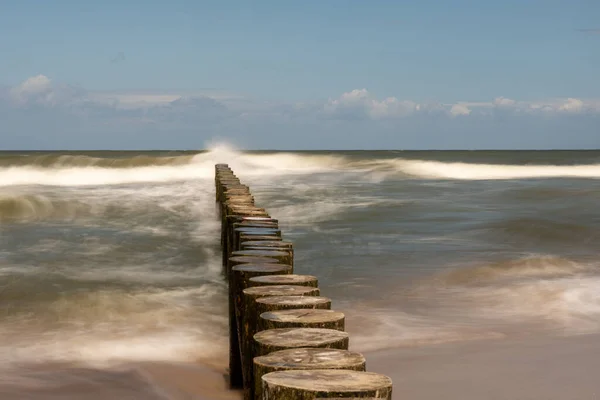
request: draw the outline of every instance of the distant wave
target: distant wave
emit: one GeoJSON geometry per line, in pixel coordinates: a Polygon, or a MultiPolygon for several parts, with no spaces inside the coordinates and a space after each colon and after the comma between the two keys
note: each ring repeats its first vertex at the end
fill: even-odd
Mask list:
{"type": "Polygon", "coordinates": [[[433,179],[476,180],[497,180],[543,178],[600,178],[600,164],[588,165],[571,165],[567,166],[551,165],[511,165],[477,164],[458,162],[445,162],[418,160],[395,159],[388,161],[399,171],[411,176],[420,178],[433,179]]]}
{"type": "Polygon", "coordinates": [[[524,217],[507,219],[483,225],[491,233],[496,233],[502,235],[504,241],[518,241],[530,244],[533,243],[561,244],[563,245],[568,243],[574,245],[586,243],[593,243],[600,239],[600,232],[592,226],[563,221],[555,221],[548,219],[524,217]]]}
{"type": "Polygon", "coordinates": [[[140,155],[129,157],[96,157],[85,155],[53,154],[17,156],[13,156],[0,158],[0,167],[15,167],[22,166],[44,168],[94,167],[111,168],[131,168],[149,166],[172,165],[183,165],[189,163],[194,155],[164,156],[140,155]]]}
{"type": "Polygon", "coordinates": [[[167,156],[139,155],[127,157],[96,157],[85,155],[62,155],[50,154],[0,157],[0,186],[29,185],[74,186],[115,185],[122,184],[179,181],[194,179],[209,179],[214,175],[214,163],[228,163],[242,177],[300,175],[322,173],[354,173],[369,179],[381,180],[390,177],[413,179],[487,180],[500,179],[561,178],[600,178],[600,164],[586,165],[502,165],[395,158],[391,159],[379,158],[370,159],[338,154],[319,154],[284,152],[262,154],[241,152],[225,145],[221,145],[204,152],[193,155],[167,156]]]}
{"type": "Polygon", "coordinates": [[[593,266],[578,263],[574,261],[560,257],[545,255],[537,255],[523,258],[497,262],[469,267],[463,267],[447,272],[442,273],[434,279],[443,286],[452,285],[490,284],[499,281],[520,279],[527,278],[552,278],[572,276],[579,273],[588,272],[593,269],[593,266]]]}

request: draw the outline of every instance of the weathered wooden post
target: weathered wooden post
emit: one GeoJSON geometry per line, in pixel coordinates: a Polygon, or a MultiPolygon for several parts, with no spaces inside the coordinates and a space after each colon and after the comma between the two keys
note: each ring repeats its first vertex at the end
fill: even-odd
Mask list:
{"type": "Polygon", "coordinates": [[[349,335],[345,332],[337,330],[318,328],[283,328],[260,331],[254,335],[255,351],[255,356],[260,356],[268,354],[275,351],[304,347],[323,348],[334,348],[347,350],[349,342],[349,335]]]}
{"type": "Polygon", "coordinates": [[[278,371],[293,370],[332,369],[345,369],[357,371],[365,371],[366,362],[364,356],[359,353],[346,350],[322,348],[300,348],[274,352],[264,356],[254,358],[254,385],[255,399],[262,399],[262,376],[269,373],[278,371]]]}
{"type": "Polygon", "coordinates": [[[232,229],[232,238],[230,251],[234,251],[239,250],[240,236],[242,234],[248,235],[269,236],[277,236],[281,237],[281,232],[278,228],[266,227],[249,227],[239,227],[232,229]]]}
{"type": "Polygon", "coordinates": [[[296,285],[305,286],[318,287],[318,280],[315,276],[309,275],[304,275],[291,274],[287,275],[272,275],[261,277],[255,277],[250,279],[250,286],[284,285],[296,285]]]}
{"type": "Polygon", "coordinates": [[[335,369],[317,369],[313,370],[292,370],[271,372],[262,376],[262,383],[263,399],[269,400],[273,399],[282,400],[306,400],[320,398],[328,399],[340,397],[344,398],[351,397],[362,398],[367,397],[391,400],[392,396],[392,382],[390,378],[381,374],[359,371],[335,369]]]}
{"type": "Polygon", "coordinates": [[[225,273],[228,284],[228,298],[229,320],[229,340],[230,344],[229,359],[230,385],[233,388],[243,388],[243,382],[239,340],[237,322],[235,315],[234,290],[232,269],[236,266],[242,264],[277,264],[277,259],[268,257],[248,256],[241,256],[237,257],[229,257],[225,273]]]}
{"type": "MultiPolygon", "coordinates": [[[[331,299],[321,296],[269,296],[256,299],[256,311],[259,316],[265,313],[284,310],[311,309],[329,310],[331,307],[331,299]]],[[[260,324],[259,322],[258,330],[265,330],[260,328],[260,324]]]]}
{"type": "Polygon", "coordinates": [[[293,265],[293,260],[290,252],[268,249],[266,250],[236,250],[231,253],[231,257],[242,256],[251,256],[268,257],[277,259],[280,263],[284,264],[293,265]]]}
{"type": "Polygon", "coordinates": [[[245,382],[251,378],[246,376],[249,372],[245,366],[252,363],[252,350],[248,347],[252,346],[251,335],[254,328],[248,321],[248,316],[245,311],[246,308],[244,304],[245,299],[243,292],[248,287],[249,281],[252,277],[265,276],[271,274],[288,274],[292,272],[292,266],[284,264],[240,264],[232,268],[232,274],[233,278],[231,283],[233,300],[237,331],[238,343],[240,354],[245,393],[249,387],[245,382]]]}
{"type": "Polygon", "coordinates": [[[270,286],[250,287],[243,290],[243,298],[241,302],[242,309],[239,311],[243,318],[243,334],[239,341],[246,343],[243,347],[246,353],[243,366],[245,394],[245,398],[252,398],[253,386],[253,372],[252,361],[255,354],[253,336],[257,332],[258,320],[257,300],[261,298],[272,296],[319,296],[319,289],[315,287],[287,285],[281,285],[279,286],[270,286]]]}
{"type": "Polygon", "coordinates": [[[261,240],[275,241],[279,241],[282,240],[282,236],[272,235],[257,235],[249,233],[240,233],[240,241],[261,240]]]}
{"type": "Polygon", "coordinates": [[[279,248],[292,249],[294,245],[290,242],[284,241],[266,241],[259,240],[255,241],[244,241],[240,243],[240,249],[263,248],[272,248],[270,247],[279,248]]]}
{"type": "Polygon", "coordinates": [[[334,329],[344,331],[345,318],[344,313],[332,310],[316,309],[289,309],[285,310],[271,311],[260,314],[258,324],[259,331],[268,329],[287,328],[321,328],[334,329]]]}

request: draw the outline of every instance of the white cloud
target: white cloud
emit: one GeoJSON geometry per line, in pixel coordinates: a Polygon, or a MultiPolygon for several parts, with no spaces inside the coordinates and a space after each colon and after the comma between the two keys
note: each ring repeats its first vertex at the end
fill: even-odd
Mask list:
{"type": "Polygon", "coordinates": [[[403,117],[411,114],[419,110],[419,105],[412,101],[401,101],[394,97],[389,97],[382,100],[378,100],[371,95],[368,90],[364,89],[355,89],[349,92],[343,93],[338,99],[330,99],[324,106],[325,113],[336,116],[353,116],[357,117],[364,116],[374,119],[388,118],[393,117],[403,117]]]}
{"type": "Polygon", "coordinates": [[[86,93],[83,89],[68,85],[61,84],[55,85],[51,79],[41,74],[27,79],[9,90],[9,98],[14,105],[22,107],[33,106],[55,107],[56,106],[69,106],[76,102],[85,100],[86,93]]]}
{"type": "Polygon", "coordinates": [[[574,98],[568,98],[563,104],[559,106],[559,111],[562,111],[570,113],[578,113],[584,110],[584,103],[582,100],[574,98]]]}
{"type": "Polygon", "coordinates": [[[453,117],[460,116],[466,116],[470,115],[472,111],[468,107],[466,104],[461,103],[457,103],[452,106],[450,110],[450,115],[455,116],[453,117]]]}
{"type": "Polygon", "coordinates": [[[494,99],[493,104],[494,106],[501,107],[510,107],[514,106],[517,102],[514,100],[503,97],[498,97],[494,99]]]}
{"type": "Polygon", "coordinates": [[[12,100],[18,104],[25,104],[33,100],[44,103],[52,103],[54,96],[51,81],[49,78],[43,75],[37,75],[26,80],[11,89],[10,92],[12,100]]]}

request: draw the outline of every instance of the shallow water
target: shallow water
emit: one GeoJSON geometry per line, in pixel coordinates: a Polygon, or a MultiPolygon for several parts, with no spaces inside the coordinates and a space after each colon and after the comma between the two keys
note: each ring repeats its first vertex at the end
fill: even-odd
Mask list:
{"type": "Polygon", "coordinates": [[[596,244],[600,238],[600,151],[489,152],[239,152],[222,146],[202,153],[177,152],[0,153],[0,300],[0,367],[5,383],[16,382],[43,390],[58,379],[32,379],[31,371],[61,364],[63,381],[78,380],[103,382],[127,379],[110,373],[133,363],[195,363],[218,369],[226,365],[227,328],[225,287],[220,276],[219,239],[213,188],[214,163],[227,162],[252,189],[258,203],[279,220],[286,239],[295,242],[296,272],[318,275],[323,295],[333,298],[333,308],[346,312],[352,348],[361,351],[459,341],[598,332],[600,328],[600,266],[596,244]],[[98,371],[98,375],[79,375],[82,370],[98,371]]]}

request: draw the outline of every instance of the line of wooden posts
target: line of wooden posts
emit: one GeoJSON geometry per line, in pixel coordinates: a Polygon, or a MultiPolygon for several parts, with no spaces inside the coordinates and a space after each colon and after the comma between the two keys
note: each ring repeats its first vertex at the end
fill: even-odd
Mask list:
{"type": "Polygon", "coordinates": [[[316,276],[294,274],[294,244],[283,240],[278,221],[270,216],[265,209],[256,206],[249,188],[243,185],[227,164],[216,164],[215,169],[216,198],[222,224],[221,239],[224,273],[229,289],[229,325],[230,349],[229,370],[230,388],[243,390],[245,400],[302,400],[322,398],[364,398],[391,399],[392,383],[390,377],[366,371],[366,361],[362,354],[348,350],[349,336],[344,330],[344,313],[331,310],[331,299],[321,296],[316,276]]]}

